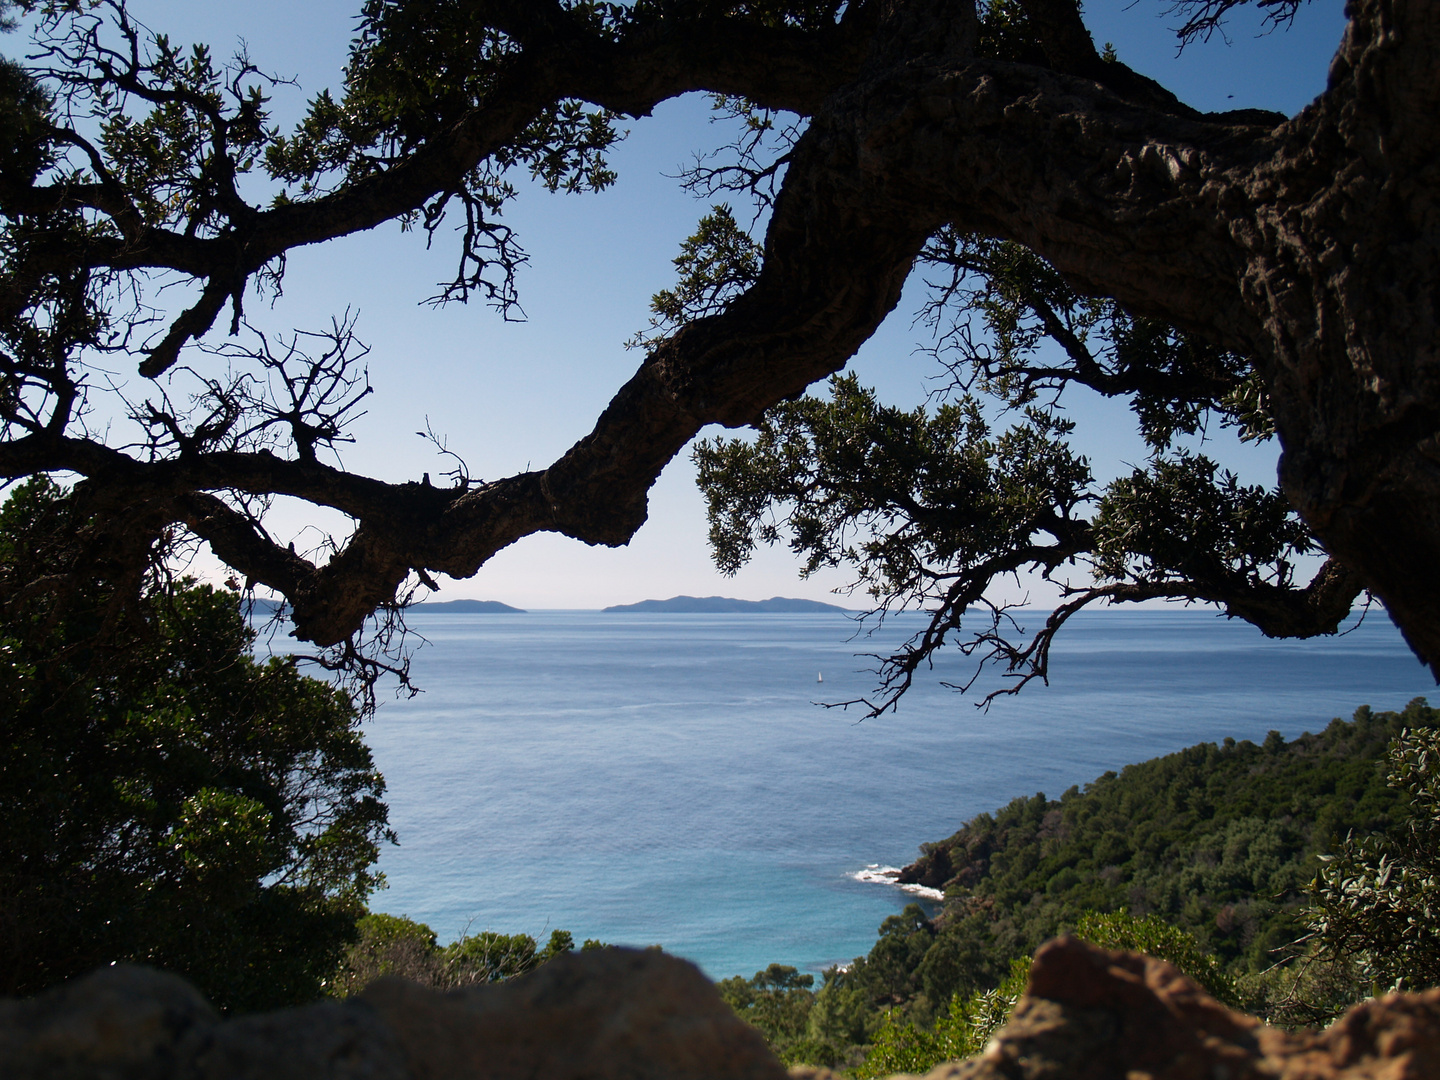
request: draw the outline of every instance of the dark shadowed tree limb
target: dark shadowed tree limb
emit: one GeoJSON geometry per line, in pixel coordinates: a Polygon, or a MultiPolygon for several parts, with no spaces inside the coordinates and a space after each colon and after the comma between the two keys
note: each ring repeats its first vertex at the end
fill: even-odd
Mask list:
{"type": "MultiPolygon", "coordinates": [[[[399,218],[434,225],[457,198],[477,223],[455,284],[462,296],[490,260],[516,259],[496,221],[506,168],[529,167],[555,188],[604,186],[609,114],[643,115],[665,98],[696,89],[810,116],[788,156],[755,281],[724,308],[657,342],[587,435],[548,468],[479,486],[382,483],[271,450],[193,445],[161,457],[137,457],[36,420],[0,450],[0,473],[73,469],[104,502],[144,501],[148,520],[184,521],[240,571],[291,599],[299,634],[322,644],[342,641],[415,570],[467,576],[498,550],[533,531],[555,530],[591,543],[624,544],[644,520],[646,493],[664,465],[706,423],[741,426],[843,365],[891,309],[925,241],[945,229],[1016,242],[1043,257],[1069,284],[1251,360],[1274,414],[1286,494],[1324,547],[1382,599],[1420,656],[1440,665],[1440,388],[1435,379],[1440,28],[1436,0],[1359,0],[1325,94],[1292,121],[1254,112],[1201,116],[1111,60],[1097,60],[1072,3],[1038,0],[1024,4],[1042,52],[993,49],[972,5],[961,0],[873,0],[837,5],[652,3],[604,14],[598,5],[376,5],[351,70],[349,110],[316,104],[306,139],[252,143],[296,189],[272,208],[236,207],[221,173],[181,153],[171,171],[119,192],[109,173],[3,184],[3,210],[25,229],[0,289],[0,325],[20,326],[60,268],[98,274],[175,269],[200,285],[200,299],[149,355],[147,373],[171,363],[170,347],[198,335],[286,252],[399,218]],[[226,500],[226,493],[295,495],[349,513],[356,531],[323,566],[290,554],[226,500]],[[473,65],[431,34],[432,15],[468,19],[478,45],[473,65]],[[454,83],[419,90],[396,79],[453,61],[454,83]],[[578,100],[599,112],[566,112],[578,100]]],[[[192,124],[217,130],[258,105],[212,105],[203,71],[192,124]]],[[[61,386],[27,358],[12,369],[30,388],[61,386]]],[[[122,75],[138,85],[158,77],[142,56],[122,75]]],[[[52,54],[93,80],[97,59],[52,54]]],[[[104,346],[94,329],[61,346],[104,346]]],[[[161,132],[180,147],[188,129],[161,132]]]]}

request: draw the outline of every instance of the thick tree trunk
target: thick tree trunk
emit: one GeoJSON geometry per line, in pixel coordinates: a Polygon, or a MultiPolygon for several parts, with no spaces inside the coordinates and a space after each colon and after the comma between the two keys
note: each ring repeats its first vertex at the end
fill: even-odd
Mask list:
{"type": "Polygon", "coordinates": [[[1440,5],[1431,0],[1365,0],[1356,4],[1325,94],[1297,118],[1272,128],[1245,114],[1202,117],[1158,110],[1105,92],[1092,82],[1012,65],[945,62],[885,74],[865,90],[866,145],[892,145],[894,155],[869,167],[879,192],[896,206],[942,208],[960,227],[1020,241],[1048,258],[1080,287],[1182,326],[1255,358],[1268,385],[1283,452],[1281,476],[1286,494],[1317,536],[1378,595],[1419,656],[1440,674],[1440,228],[1440,5]]]}
{"type": "Polygon", "coordinates": [[[1265,321],[1272,344],[1265,368],[1282,446],[1281,482],[1294,505],[1333,554],[1360,573],[1423,660],[1440,674],[1440,318],[1440,6],[1430,0],[1369,0],[1356,6],[1347,36],[1332,66],[1329,91],[1292,123],[1276,158],[1255,171],[1253,232],[1245,238],[1252,249],[1244,284],[1246,301],[1265,321]]]}

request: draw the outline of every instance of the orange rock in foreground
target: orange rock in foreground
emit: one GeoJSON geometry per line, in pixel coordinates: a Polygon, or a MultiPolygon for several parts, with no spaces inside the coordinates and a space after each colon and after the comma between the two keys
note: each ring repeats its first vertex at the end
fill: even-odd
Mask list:
{"type": "MultiPolygon", "coordinates": [[[[1440,1080],[1440,989],[1416,994],[1394,994],[1356,1006],[1324,1032],[1287,1033],[1222,1006],[1167,962],[1136,954],[1108,951],[1066,937],[1049,942],[1035,954],[1029,985],[1012,1018],[978,1059],[943,1065],[929,1073],[926,1080],[1440,1080]]],[[[826,1071],[795,1069],[791,1080],[825,1080],[826,1071]]]]}

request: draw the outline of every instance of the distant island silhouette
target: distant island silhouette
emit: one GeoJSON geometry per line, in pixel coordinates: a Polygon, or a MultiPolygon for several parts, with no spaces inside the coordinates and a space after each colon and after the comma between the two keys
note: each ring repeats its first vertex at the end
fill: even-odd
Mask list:
{"type": "Polygon", "coordinates": [[[773,597],[767,600],[753,601],[714,596],[708,597],[677,596],[665,600],[649,599],[631,604],[605,607],[604,612],[637,612],[688,613],[746,612],[798,613],[828,611],[844,612],[850,610],[837,605],[804,599],[773,597]]]}
{"type": "MultiPolygon", "coordinates": [[[[647,599],[633,604],[615,605],[604,608],[603,612],[680,613],[808,613],[830,611],[847,612],[851,610],[838,605],[805,599],[777,597],[756,601],[714,596],[706,597],[676,596],[668,599],[647,599]]],[[[492,600],[458,599],[447,601],[429,601],[411,605],[407,612],[447,614],[524,614],[526,610],[492,600]]],[[[252,618],[271,618],[278,612],[288,618],[288,608],[284,601],[255,597],[250,603],[249,613],[252,618]]]]}
{"type": "MultiPolygon", "coordinates": [[[[410,606],[406,611],[448,614],[483,614],[526,613],[525,610],[492,600],[458,599],[444,602],[424,602],[410,606]]],[[[288,607],[284,601],[264,598],[254,598],[249,603],[251,616],[257,618],[270,618],[283,609],[287,609],[282,613],[288,618],[288,607]]]]}
{"type": "Polygon", "coordinates": [[[411,606],[407,611],[415,611],[457,614],[485,613],[489,614],[504,613],[526,613],[525,610],[492,600],[457,599],[457,600],[438,602],[424,602],[411,606]]]}

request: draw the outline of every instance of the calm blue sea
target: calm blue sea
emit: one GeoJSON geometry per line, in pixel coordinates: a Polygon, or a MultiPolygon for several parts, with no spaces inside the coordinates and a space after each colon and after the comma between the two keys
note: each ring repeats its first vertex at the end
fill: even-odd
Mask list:
{"type": "MultiPolygon", "coordinates": [[[[545,935],[557,928],[610,943],[660,944],[719,978],[782,961],[813,972],[868,951],[880,922],[915,898],[889,885],[856,880],[867,867],[912,861],[921,842],[948,837],[965,819],[1022,795],[1059,793],[1109,770],[1202,741],[1263,738],[1273,728],[1290,738],[1364,705],[1391,710],[1434,687],[1383,614],[1373,614],[1347,636],[1310,642],[1269,642],[1251,627],[1195,610],[1088,613],[1075,617],[1053,651],[1051,686],[1035,685],[984,712],[938,683],[969,673],[960,656],[943,657],[889,716],[868,720],[814,704],[862,695],[874,687],[860,652],[874,648],[844,615],[657,615],[557,611],[510,615],[412,615],[412,626],[429,640],[411,669],[424,694],[382,705],[366,734],[389,784],[391,819],[401,841],[380,858],[390,886],[372,899],[372,908],[427,921],[445,940],[484,929],[545,935]]],[[[885,628],[886,643],[916,624],[901,617],[885,628]]]]}

